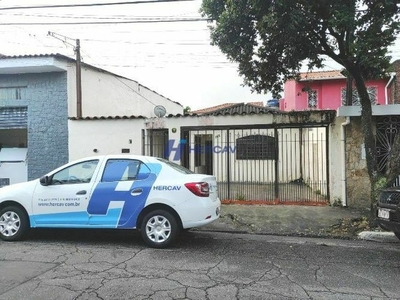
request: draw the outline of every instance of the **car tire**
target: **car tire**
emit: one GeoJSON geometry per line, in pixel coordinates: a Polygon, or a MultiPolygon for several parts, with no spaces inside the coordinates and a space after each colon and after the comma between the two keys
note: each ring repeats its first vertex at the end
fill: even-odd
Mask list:
{"type": "Polygon", "coordinates": [[[9,206],[0,210],[0,238],[5,241],[14,241],[21,240],[27,231],[28,229],[28,217],[25,211],[17,206],[9,206]]]}
{"type": "Polygon", "coordinates": [[[400,240],[400,232],[394,232],[395,236],[400,240]]]}
{"type": "Polygon", "coordinates": [[[157,209],[148,213],[144,218],[141,227],[141,234],[143,239],[148,246],[155,248],[164,248],[169,246],[176,239],[178,235],[180,230],[176,218],[172,214],[167,211],[161,209],[157,209]]]}

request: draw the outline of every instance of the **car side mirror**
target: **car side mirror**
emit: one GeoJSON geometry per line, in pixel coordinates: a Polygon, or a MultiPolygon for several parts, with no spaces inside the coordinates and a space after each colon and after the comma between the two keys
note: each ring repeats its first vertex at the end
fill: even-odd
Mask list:
{"type": "Polygon", "coordinates": [[[50,182],[49,177],[47,176],[42,176],[40,179],[40,184],[44,186],[48,186],[50,182]]]}

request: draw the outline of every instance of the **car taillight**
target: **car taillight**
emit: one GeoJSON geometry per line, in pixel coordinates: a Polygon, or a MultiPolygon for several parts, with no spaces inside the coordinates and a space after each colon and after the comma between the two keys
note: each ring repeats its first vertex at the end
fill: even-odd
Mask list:
{"type": "Polygon", "coordinates": [[[208,197],[209,195],[209,184],[206,182],[193,182],[191,183],[186,183],[185,186],[194,194],[200,197],[208,197]]]}

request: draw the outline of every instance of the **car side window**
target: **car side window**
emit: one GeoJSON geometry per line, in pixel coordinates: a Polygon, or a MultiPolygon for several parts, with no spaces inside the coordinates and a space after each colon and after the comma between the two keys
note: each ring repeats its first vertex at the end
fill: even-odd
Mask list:
{"type": "Polygon", "coordinates": [[[99,160],[90,160],[73,165],[59,171],[51,176],[51,180],[50,184],[53,185],[66,184],[70,184],[89,183],[91,180],[98,164],[99,160]]]}
{"type": "Polygon", "coordinates": [[[151,171],[146,165],[142,163],[140,166],[137,176],[137,180],[142,180],[147,178],[151,172],[151,171]]]}
{"type": "Polygon", "coordinates": [[[105,167],[102,178],[102,182],[126,181],[129,181],[138,179],[138,174],[140,169],[143,164],[139,160],[125,159],[109,159],[105,167]]]}

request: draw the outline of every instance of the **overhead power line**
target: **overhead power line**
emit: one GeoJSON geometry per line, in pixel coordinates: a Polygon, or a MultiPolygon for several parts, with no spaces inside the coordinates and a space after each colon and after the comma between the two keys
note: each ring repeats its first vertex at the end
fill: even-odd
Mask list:
{"type": "Polygon", "coordinates": [[[38,26],[47,25],[97,25],[120,24],[127,24],[150,23],[166,23],[189,22],[201,22],[208,21],[211,19],[201,18],[193,18],[171,19],[163,19],[148,19],[138,20],[116,21],[100,21],[78,22],[20,22],[0,23],[0,26],[6,26],[25,25],[23,26],[30,25],[40,25],[38,26]]]}
{"type": "Polygon", "coordinates": [[[122,2],[100,3],[78,4],[53,5],[49,5],[31,6],[23,6],[5,7],[1,7],[0,10],[7,10],[28,9],[33,9],[54,8],[58,8],[79,7],[83,7],[104,6],[127,5],[146,4],[161,3],[170,2],[174,2],[195,1],[193,0],[149,0],[147,1],[130,1],[122,2]]]}

